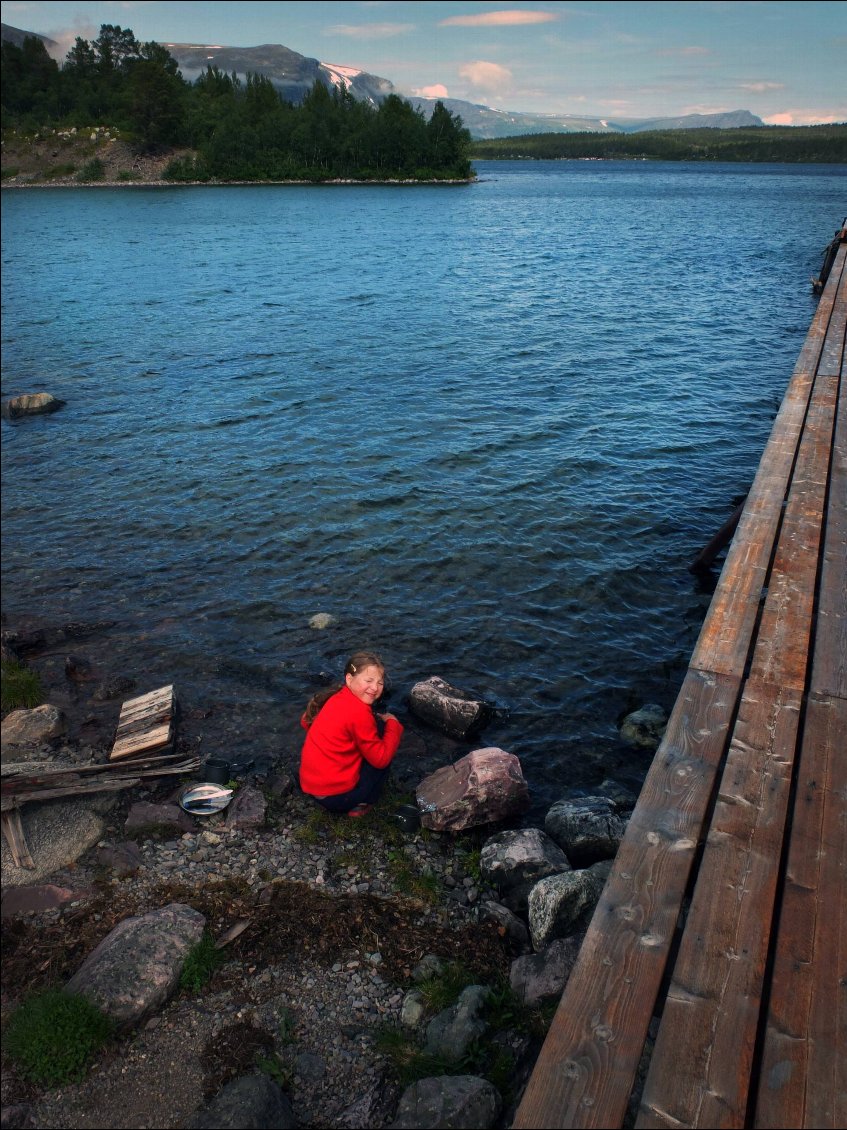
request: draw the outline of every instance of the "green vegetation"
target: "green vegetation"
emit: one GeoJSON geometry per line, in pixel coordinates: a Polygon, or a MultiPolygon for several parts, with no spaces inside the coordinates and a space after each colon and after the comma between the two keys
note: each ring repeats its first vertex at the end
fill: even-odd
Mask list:
{"type": "Polygon", "coordinates": [[[105,166],[99,158],[95,158],[85,164],[77,175],[76,179],[81,182],[85,183],[98,181],[103,179],[105,174],[105,166]]]}
{"type": "Polygon", "coordinates": [[[57,1086],[82,1079],[90,1059],[113,1035],[114,1024],[85,997],[69,994],[55,986],[23,1002],[12,1015],[4,1034],[4,1049],[18,1067],[22,1076],[32,1082],[46,1086],[57,1086]]]}
{"type": "Polygon", "coordinates": [[[200,992],[211,979],[216,969],[225,962],[224,952],[216,948],[215,941],[207,931],[198,943],[192,947],[187,956],[180,977],[180,988],[190,992],[200,992]]]}
{"type": "Polygon", "coordinates": [[[20,48],[9,42],[2,43],[2,130],[34,135],[45,128],[90,128],[92,122],[104,122],[134,142],[139,152],[156,153],[178,146],[192,151],[171,161],[165,175],[170,181],[403,180],[464,180],[473,176],[468,155],[470,136],[460,121],[438,102],[429,121],[400,96],[390,95],[377,108],[355,99],[346,90],[316,82],[299,107],[283,100],[267,77],[248,73],[246,83],[211,66],[192,85],[184,80],[168,50],[154,42],[139,44],[131,30],[104,24],[93,43],[78,37],[61,67],[49,57],[41,40],[29,36],[20,48]]]}
{"type": "Polygon", "coordinates": [[[473,142],[471,157],[482,159],[593,159],[695,161],[847,163],[847,124],[800,127],[765,127],[722,129],[711,128],[652,131],[632,134],[614,133],[552,133],[473,142]]]}
{"type": "Polygon", "coordinates": [[[43,702],[43,691],[38,674],[27,666],[15,660],[3,660],[0,666],[0,694],[2,698],[1,710],[4,716],[11,711],[24,708],[32,709],[43,702]]]}

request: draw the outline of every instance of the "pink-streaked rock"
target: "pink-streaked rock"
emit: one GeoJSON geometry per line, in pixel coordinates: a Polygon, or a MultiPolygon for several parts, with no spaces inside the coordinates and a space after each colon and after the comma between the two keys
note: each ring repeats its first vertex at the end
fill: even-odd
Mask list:
{"type": "Polygon", "coordinates": [[[421,824],[430,830],[456,832],[474,826],[501,821],[526,811],[529,805],[529,792],[518,757],[496,747],[488,747],[471,752],[455,763],[437,770],[418,785],[416,792],[417,803],[422,815],[421,824]]]}
{"type": "Polygon", "coordinates": [[[91,892],[85,889],[76,890],[51,884],[41,884],[6,888],[3,892],[0,907],[0,914],[4,918],[19,914],[52,909],[88,896],[91,892]]]}

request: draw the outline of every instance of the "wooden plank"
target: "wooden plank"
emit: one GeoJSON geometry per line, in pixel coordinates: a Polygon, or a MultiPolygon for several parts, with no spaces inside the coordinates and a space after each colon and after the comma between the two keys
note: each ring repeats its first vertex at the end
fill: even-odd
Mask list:
{"type": "Polygon", "coordinates": [[[174,718],[174,712],[169,706],[158,711],[145,714],[127,722],[120,723],[116,732],[116,740],[151,729],[156,726],[172,722],[174,718]]]}
{"type": "Polygon", "coordinates": [[[839,1065],[847,1056],[843,983],[839,985],[847,958],[847,906],[845,902],[847,851],[845,836],[847,785],[843,748],[847,725],[847,700],[812,695],[808,703],[802,742],[790,845],[779,923],[754,1123],[756,1128],[844,1126],[847,1122],[844,1068],[838,1082],[839,1065]]]}
{"type": "Polygon", "coordinates": [[[152,771],[149,775],[154,775],[159,768],[173,763],[176,771],[184,767],[188,771],[200,764],[200,758],[187,758],[182,754],[167,754],[134,760],[129,767],[120,762],[111,762],[47,770],[32,774],[7,774],[0,779],[0,790],[4,795],[13,793],[17,788],[36,788],[42,785],[49,787],[63,783],[84,782],[89,775],[103,773],[111,776],[132,774],[136,775],[152,771]]]}
{"type": "Polygon", "coordinates": [[[839,286],[845,266],[845,247],[841,246],[838,251],[825,287],[818,303],[817,309],[797,362],[795,369],[810,369],[814,372],[817,367],[830,318],[835,305],[839,286]]]}
{"type": "Polygon", "coordinates": [[[618,1127],[624,1118],[699,842],[702,836],[739,691],[738,679],[691,671],[686,676],[662,742],[652,764],[579,955],[513,1123],[513,1128],[618,1127]]]}
{"type": "Polygon", "coordinates": [[[773,682],[802,691],[805,686],[812,626],[812,617],[837,394],[837,378],[819,376],[816,381],[802,438],[772,569],[768,581],[768,594],[762,613],[750,674],[754,682],[773,682]]]}
{"type": "Polygon", "coordinates": [[[107,792],[118,791],[141,783],[141,777],[127,778],[122,778],[116,779],[88,781],[85,785],[76,784],[56,786],[57,787],[22,791],[11,796],[4,796],[1,803],[3,811],[12,810],[17,806],[30,801],[41,801],[66,797],[86,795],[99,792],[107,792]]]}
{"type": "Polygon", "coordinates": [[[636,1127],[744,1127],[777,885],[777,874],[789,796],[802,693],[770,684],[746,683],[714,812],[644,1088],[636,1127]]]}
{"type": "Polygon", "coordinates": [[[174,697],[174,685],[168,685],[132,699],[126,700],[123,704],[121,713],[129,714],[137,711],[146,709],[153,704],[157,706],[164,701],[172,701],[174,697]]]}
{"type": "MultiPolygon", "coordinates": [[[[847,698],[847,380],[841,382],[836,430],[833,445],[825,538],[823,553],[811,689],[817,693],[847,698]]],[[[843,301],[847,309],[847,295],[843,301]]]]}
{"type": "Polygon", "coordinates": [[[21,821],[20,811],[15,807],[7,811],[0,812],[0,823],[2,823],[2,831],[10,850],[15,865],[20,868],[34,871],[35,865],[27,844],[21,821]]]}
{"type": "Polygon", "coordinates": [[[115,743],[110,755],[110,760],[118,760],[163,748],[169,745],[173,739],[171,726],[167,724],[147,732],[130,736],[115,743]]]}
{"type": "Polygon", "coordinates": [[[843,261],[840,279],[829,278],[836,286],[836,295],[821,354],[818,370],[819,374],[839,376],[844,355],[845,329],[847,325],[847,274],[843,270],[843,261]]]}

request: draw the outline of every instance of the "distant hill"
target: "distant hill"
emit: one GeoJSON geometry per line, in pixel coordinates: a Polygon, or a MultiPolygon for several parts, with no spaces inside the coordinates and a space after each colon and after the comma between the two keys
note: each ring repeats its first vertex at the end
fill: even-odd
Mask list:
{"type": "MultiPolygon", "coordinates": [[[[388,94],[399,93],[390,80],[347,65],[327,63],[301,54],[280,44],[266,44],[254,47],[241,47],[184,43],[162,43],[176,60],[185,79],[193,81],[211,65],[228,74],[235,73],[244,80],[248,72],[266,76],[286,100],[299,103],[317,80],[329,87],[342,85],[356,98],[377,106],[388,94]]],[[[603,119],[570,114],[558,115],[496,110],[483,104],[449,98],[441,100],[451,113],[459,115],[475,140],[492,139],[550,133],[633,133],[668,129],[737,128],[763,125],[762,120],[746,110],[707,115],[689,115],[643,119],[603,119]]],[[[2,38],[20,46],[28,35],[34,35],[50,47],[57,47],[53,39],[2,24],[2,38]]],[[[437,100],[412,96],[407,99],[429,119],[437,100]]]]}
{"type": "Polygon", "coordinates": [[[18,47],[22,46],[25,39],[29,37],[33,37],[41,40],[49,50],[50,47],[57,48],[58,44],[49,37],[33,32],[18,29],[4,23],[1,23],[0,29],[2,41],[9,41],[18,47]]]}

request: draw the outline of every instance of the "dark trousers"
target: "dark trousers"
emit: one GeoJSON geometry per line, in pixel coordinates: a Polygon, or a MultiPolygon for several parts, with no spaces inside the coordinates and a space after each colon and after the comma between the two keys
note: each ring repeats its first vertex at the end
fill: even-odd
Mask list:
{"type": "Polygon", "coordinates": [[[360,805],[367,804],[373,804],[378,800],[388,775],[390,768],[377,769],[363,759],[361,767],[359,782],[354,788],[344,793],[320,798],[315,798],[319,804],[327,810],[334,813],[345,813],[360,805]]]}

